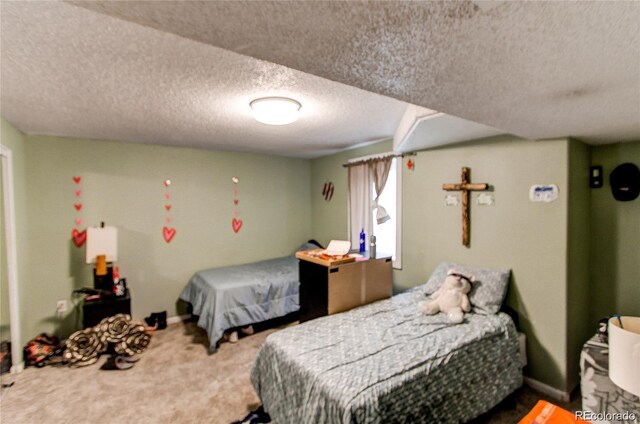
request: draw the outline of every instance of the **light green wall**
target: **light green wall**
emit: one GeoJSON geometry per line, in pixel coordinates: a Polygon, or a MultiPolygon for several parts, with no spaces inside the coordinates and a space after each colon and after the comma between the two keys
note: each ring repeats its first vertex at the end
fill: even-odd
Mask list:
{"type": "MultiPolygon", "coordinates": [[[[14,206],[15,216],[18,271],[19,302],[21,326],[20,333],[20,344],[27,340],[29,334],[26,326],[28,314],[28,290],[26,286],[28,249],[27,240],[27,203],[26,162],[24,135],[17,130],[4,119],[0,117],[0,143],[11,150],[13,172],[14,194],[14,206]]],[[[4,216],[2,216],[1,223],[3,235],[0,250],[3,261],[0,265],[3,269],[0,273],[3,277],[1,297],[2,297],[2,320],[0,324],[1,339],[6,340],[10,339],[8,324],[8,305],[6,281],[6,262],[4,238],[4,216]]]]}
{"type": "Polygon", "coordinates": [[[396,274],[396,284],[401,287],[409,287],[425,282],[438,263],[446,259],[483,267],[512,268],[513,276],[508,301],[519,313],[522,328],[527,335],[529,363],[527,373],[534,378],[555,387],[564,388],[566,371],[566,265],[567,165],[567,140],[537,142],[503,137],[478,144],[420,152],[415,160],[416,168],[414,172],[403,170],[403,271],[396,274]],[[461,208],[444,206],[443,183],[459,181],[462,166],[471,167],[471,182],[487,182],[492,186],[495,199],[495,206],[475,206],[476,192],[471,197],[471,247],[467,248],[461,245],[461,208]],[[553,203],[531,203],[527,197],[532,184],[558,184],[560,197],[553,203]]]}
{"type": "MultiPolygon", "coordinates": [[[[13,151],[14,163],[23,340],[45,330],[66,334],[77,325],[74,312],[61,320],[55,317],[56,300],[69,299],[72,289],[91,285],[90,267],[84,263],[84,249],[74,248],[69,237],[78,214],[85,221],[83,227],[104,221],[119,228],[120,267],[133,292],[133,315],[140,318],[154,311],[167,310],[171,316],[178,312],[176,302],[180,291],[195,269],[240,263],[289,254],[300,242],[313,237],[323,243],[347,237],[347,171],[342,166],[348,159],[392,150],[391,140],[311,161],[265,156],[112,142],[23,135],[2,119],[2,143],[13,151]],[[172,224],[178,231],[171,245],[164,242],[161,232],[166,217],[163,180],[171,179],[172,224]],[[240,217],[246,222],[237,236],[230,228],[233,215],[233,176],[239,176],[240,217]],[[73,175],[82,175],[82,214],[75,212],[73,175]],[[325,180],[335,183],[333,201],[325,201],[321,193],[325,180]]],[[[393,271],[396,291],[424,283],[439,262],[448,259],[481,266],[513,268],[513,278],[507,302],[518,311],[528,339],[529,365],[525,373],[560,390],[570,390],[577,380],[577,357],[581,344],[594,331],[597,320],[614,312],[638,315],[640,265],[638,259],[640,202],[616,202],[608,186],[608,174],[621,162],[640,163],[640,142],[590,148],[574,140],[531,141],[500,136],[483,142],[424,151],[415,156],[416,169],[409,172],[403,164],[403,270],[393,271]],[[472,195],[471,248],[460,245],[460,207],[445,207],[442,183],[459,181],[461,166],[470,166],[472,181],[492,184],[495,206],[475,206],[476,194],[472,195]],[[551,204],[531,203],[527,198],[530,185],[554,183],[560,187],[560,198],[551,204]],[[588,163],[604,166],[605,189],[588,189],[588,163]]]]}
{"type": "MultiPolygon", "coordinates": [[[[567,296],[566,280],[567,266],[567,186],[568,140],[558,140],[537,142],[506,137],[500,137],[471,145],[457,146],[420,152],[412,159],[416,162],[415,171],[407,171],[405,157],[403,169],[403,270],[394,272],[394,284],[397,291],[424,283],[438,263],[444,260],[452,260],[479,266],[513,268],[513,278],[508,301],[520,314],[521,324],[528,337],[529,364],[527,373],[537,380],[564,390],[567,370],[567,328],[566,324],[567,296]],[[470,166],[472,182],[487,182],[494,188],[495,206],[475,206],[476,193],[472,195],[471,217],[471,248],[461,246],[461,207],[445,207],[442,183],[459,181],[462,166],[470,166]],[[531,203],[528,198],[530,185],[556,183],[560,189],[559,199],[551,203],[531,203]]],[[[345,236],[346,232],[346,193],[333,200],[344,204],[330,205],[331,211],[319,209],[322,203],[314,191],[314,234],[345,236]],[[322,214],[328,216],[323,222],[318,216],[322,214]]],[[[312,180],[317,188],[329,177],[346,185],[346,170],[339,165],[347,159],[341,154],[312,161],[312,180]]],[[[362,156],[370,153],[359,149],[348,152],[350,157],[362,156]]],[[[390,150],[389,145],[379,151],[390,150]]]]}
{"type": "Polygon", "coordinates": [[[591,190],[591,286],[590,323],[593,328],[599,319],[618,313],[625,315],[640,316],[640,198],[630,202],[621,202],[614,199],[610,189],[609,176],[615,167],[626,162],[631,162],[640,167],[640,141],[602,146],[592,146],[591,151],[591,164],[603,166],[604,188],[591,190]]]}
{"type": "Polygon", "coordinates": [[[85,250],[72,246],[71,233],[77,215],[84,219],[83,228],[105,222],[118,228],[119,259],[117,263],[131,290],[133,315],[141,318],[155,311],[167,310],[170,315],[176,315],[176,302],[183,287],[194,272],[204,268],[242,263],[292,254],[297,246],[311,237],[310,160],[125,143],[36,136],[26,136],[29,193],[28,202],[30,261],[28,278],[30,307],[28,325],[29,332],[54,331],[64,334],[76,328],[74,313],[61,320],[55,318],[56,300],[69,299],[73,290],[83,286],[92,286],[91,267],[84,263],[85,250]],[[161,233],[166,220],[164,179],[170,179],[171,225],[178,233],[170,244],[165,243],[161,233]],[[232,230],[231,221],[234,215],[234,176],[239,177],[239,209],[244,225],[237,235],[232,230]],[[74,208],[76,186],[71,178],[76,175],[82,177],[80,199],[84,206],[79,215],[74,208]]]}
{"type": "Polygon", "coordinates": [[[313,160],[311,164],[311,171],[312,231],[314,238],[324,245],[333,239],[343,240],[348,239],[348,184],[347,169],[342,166],[350,159],[380,153],[392,151],[392,141],[390,140],[361,148],[350,150],[333,155],[313,160]],[[322,194],[324,182],[332,181],[335,187],[333,196],[331,201],[326,201],[322,194]]]}
{"type": "Polygon", "coordinates": [[[567,288],[567,315],[566,319],[568,330],[567,337],[567,383],[565,389],[569,391],[578,384],[579,370],[579,358],[584,342],[593,335],[597,327],[589,321],[589,304],[591,300],[589,293],[590,266],[589,261],[590,227],[590,193],[589,180],[590,150],[588,146],[581,142],[574,140],[569,141],[569,186],[568,209],[568,241],[567,288]]]}

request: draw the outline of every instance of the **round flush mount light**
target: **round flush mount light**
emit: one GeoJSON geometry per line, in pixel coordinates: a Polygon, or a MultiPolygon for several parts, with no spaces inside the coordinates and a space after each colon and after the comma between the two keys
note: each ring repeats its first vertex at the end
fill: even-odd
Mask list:
{"type": "Polygon", "coordinates": [[[285,125],[295,122],[298,118],[300,108],[301,104],[293,99],[281,97],[267,97],[254,100],[250,103],[254,118],[259,122],[270,125],[285,125]]]}

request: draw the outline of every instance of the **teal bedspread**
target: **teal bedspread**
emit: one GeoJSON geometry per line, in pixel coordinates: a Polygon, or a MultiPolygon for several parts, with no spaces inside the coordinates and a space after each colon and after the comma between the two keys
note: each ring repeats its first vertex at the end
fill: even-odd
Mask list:
{"type": "Polygon", "coordinates": [[[522,384],[522,377],[517,334],[514,324],[506,314],[485,315],[467,314],[463,323],[451,326],[444,314],[426,316],[419,312],[416,305],[424,296],[420,287],[384,300],[343,313],[314,320],[270,334],[261,348],[252,369],[251,380],[266,410],[278,424],[310,422],[319,424],[354,423],[403,423],[426,422],[451,423],[465,422],[489,410],[522,384]]]}

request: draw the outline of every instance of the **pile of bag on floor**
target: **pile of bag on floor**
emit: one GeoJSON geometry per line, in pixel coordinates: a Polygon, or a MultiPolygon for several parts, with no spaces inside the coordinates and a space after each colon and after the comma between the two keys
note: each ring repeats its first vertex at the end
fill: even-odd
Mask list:
{"type": "Polygon", "coordinates": [[[74,332],[68,339],[61,343],[57,337],[43,333],[28,342],[24,349],[24,356],[26,365],[40,367],[47,365],[68,365],[72,367],[80,367],[95,363],[102,353],[112,353],[111,358],[103,365],[102,369],[130,369],[137,360],[134,355],[144,352],[148,346],[154,329],[150,329],[143,324],[132,321],[130,316],[126,314],[118,314],[102,320],[98,325],[74,332]]]}
{"type": "Polygon", "coordinates": [[[62,363],[62,354],[64,350],[64,344],[61,344],[59,339],[55,336],[42,333],[31,340],[24,346],[24,358],[27,366],[31,366],[42,367],[46,365],[58,364],[62,363]]]}
{"type": "Polygon", "coordinates": [[[0,344],[0,375],[1,375],[10,371],[12,365],[11,350],[11,343],[8,341],[2,341],[0,344]]]}

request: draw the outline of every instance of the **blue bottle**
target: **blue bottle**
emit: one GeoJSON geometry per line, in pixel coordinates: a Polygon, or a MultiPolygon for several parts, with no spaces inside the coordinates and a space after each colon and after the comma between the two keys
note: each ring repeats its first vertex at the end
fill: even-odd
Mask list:
{"type": "Polygon", "coordinates": [[[360,237],[359,250],[360,252],[364,252],[365,250],[365,244],[366,236],[363,228],[360,233],[360,237]]]}

